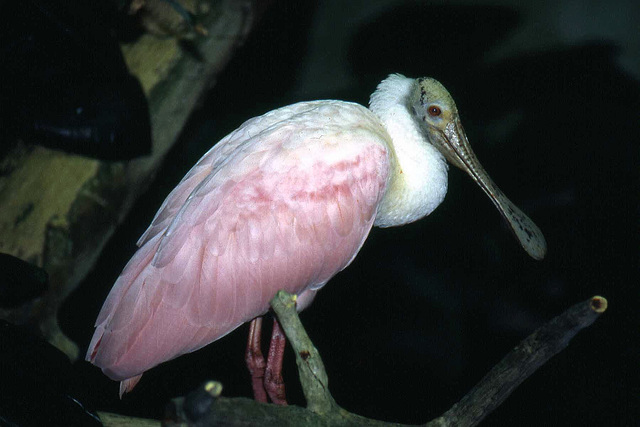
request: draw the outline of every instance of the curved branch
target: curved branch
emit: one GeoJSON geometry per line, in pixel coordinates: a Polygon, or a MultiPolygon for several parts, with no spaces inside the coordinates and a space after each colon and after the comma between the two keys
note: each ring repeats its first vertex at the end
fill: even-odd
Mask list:
{"type": "Polygon", "coordinates": [[[581,330],[591,325],[606,309],[608,304],[606,298],[595,296],[587,300],[576,304],[535,331],[510,352],[468,393],[446,413],[427,424],[429,427],[436,426],[475,426],[502,403],[521,383],[552,357],[567,347],[571,339],[581,330]]]}
{"type": "MultiPolygon", "coordinates": [[[[328,378],[319,354],[303,328],[295,307],[296,297],[280,290],[270,302],[295,352],[301,382],[307,403],[307,409],[293,406],[280,406],[261,403],[244,398],[219,398],[221,387],[218,383],[209,382],[186,397],[172,400],[172,421],[165,421],[164,425],[171,426],[186,422],[190,425],[207,426],[211,425],[274,426],[300,425],[311,426],[398,426],[402,425],[368,419],[349,412],[339,407],[328,390],[328,378]]],[[[535,331],[510,352],[463,398],[444,414],[425,425],[429,427],[454,426],[475,426],[505,400],[520,384],[553,356],[563,350],[577,333],[594,322],[607,309],[607,300],[599,295],[573,306],[535,331]]]]}

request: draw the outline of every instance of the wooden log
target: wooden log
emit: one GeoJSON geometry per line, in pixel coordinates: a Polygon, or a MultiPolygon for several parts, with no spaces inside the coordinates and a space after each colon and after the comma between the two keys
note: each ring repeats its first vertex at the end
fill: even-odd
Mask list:
{"type": "Polygon", "coordinates": [[[244,40],[254,22],[259,2],[226,0],[201,2],[203,14],[198,18],[207,35],[194,38],[193,43],[199,53],[199,57],[183,50],[177,38],[143,35],[134,43],[123,45],[122,50],[129,69],[140,81],[149,101],[153,141],[152,155],[127,162],[105,162],[19,142],[0,162],[0,252],[8,253],[46,269],[50,278],[50,289],[44,296],[15,309],[0,309],[0,317],[17,324],[29,323],[38,325],[48,340],[74,360],[79,356],[78,347],[61,332],[56,317],[59,306],[93,267],[107,241],[125,217],[140,194],[146,190],[167,153],[178,137],[184,124],[200,98],[215,81],[215,77],[224,69],[234,51],[244,40]]]}

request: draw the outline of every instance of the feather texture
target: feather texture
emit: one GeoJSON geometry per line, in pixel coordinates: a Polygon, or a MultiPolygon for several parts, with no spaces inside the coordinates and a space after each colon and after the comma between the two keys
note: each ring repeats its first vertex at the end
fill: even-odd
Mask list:
{"type": "Polygon", "coordinates": [[[388,135],[372,112],[358,105],[336,101],[324,101],[295,104],[248,121],[205,154],[166,199],[150,226],[138,242],[140,247],[117,280],[100,313],[87,358],[113,379],[122,381],[121,392],[130,390],[143,372],[158,364],[207,345],[268,310],[269,301],[279,288],[300,295],[302,309],[310,303],[317,289],[350,263],[360,249],[374,222],[378,204],[384,195],[389,171],[388,135]]]}

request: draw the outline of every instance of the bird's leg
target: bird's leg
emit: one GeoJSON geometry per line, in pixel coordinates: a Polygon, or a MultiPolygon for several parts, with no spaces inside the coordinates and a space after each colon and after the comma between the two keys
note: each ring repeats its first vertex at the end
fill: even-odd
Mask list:
{"type": "Polygon", "coordinates": [[[264,375],[264,386],[272,402],[279,405],[287,405],[285,394],[285,387],[282,375],[282,368],[283,358],[286,342],[286,338],[283,330],[274,315],[272,335],[267,360],[266,369],[264,375]]]}
{"type": "Polygon", "coordinates": [[[267,394],[265,390],[264,380],[266,363],[260,347],[261,341],[261,335],[262,317],[257,317],[250,322],[250,327],[245,356],[245,360],[251,377],[254,396],[255,401],[267,403],[267,394]]]}

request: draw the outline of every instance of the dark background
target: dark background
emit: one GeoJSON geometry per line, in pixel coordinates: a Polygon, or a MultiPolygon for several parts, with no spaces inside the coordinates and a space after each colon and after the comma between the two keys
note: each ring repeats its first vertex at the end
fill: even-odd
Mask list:
{"type": "MultiPolygon", "coordinates": [[[[577,335],[568,348],[528,379],[498,410],[487,418],[484,425],[635,425],[640,418],[638,290],[638,122],[640,111],[638,9],[632,2],[516,2],[443,5],[405,1],[345,2],[275,1],[189,123],[155,183],[105,249],[101,262],[59,313],[63,330],[86,349],[93,331],[92,324],[113,282],[135,250],[135,243],[170,190],[209,147],[247,119],[283,105],[309,99],[343,99],[366,104],[377,83],[390,73],[437,77],[453,95],[474,150],[494,180],[543,230],[550,248],[544,262],[533,261],[521,250],[492,204],[464,173],[450,168],[449,192],[443,204],[425,220],[395,229],[374,229],[354,263],[326,286],[301,317],[327,368],[332,392],[340,406],[367,417],[407,423],[426,422],[447,410],[517,343],[537,327],[575,303],[597,294],[608,298],[609,310],[591,327],[577,335]]],[[[74,369],[86,380],[93,403],[102,410],[147,417],[161,417],[166,402],[195,388],[208,378],[223,381],[226,396],[251,396],[249,381],[243,359],[247,329],[247,324],[218,342],[149,371],[131,394],[118,401],[118,385],[86,362],[78,362],[74,369]]],[[[286,353],[285,375],[290,403],[304,405],[292,353],[286,353]]]]}

